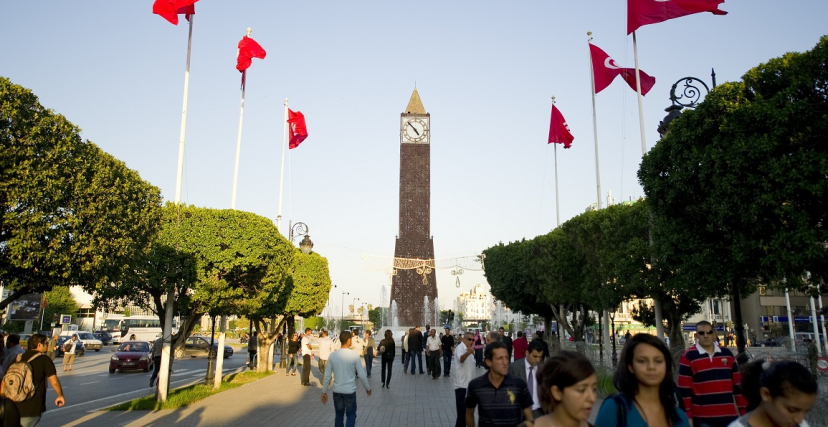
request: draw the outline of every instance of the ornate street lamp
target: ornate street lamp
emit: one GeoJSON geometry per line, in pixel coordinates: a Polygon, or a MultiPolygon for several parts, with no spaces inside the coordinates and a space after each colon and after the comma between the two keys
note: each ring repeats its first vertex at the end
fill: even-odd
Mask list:
{"type": "MultiPolygon", "coordinates": [[[[673,84],[670,93],[670,99],[673,104],[665,109],[668,113],[664,120],[659,123],[658,130],[661,137],[664,137],[668,130],[670,122],[679,117],[683,108],[696,108],[701,101],[702,97],[707,95],[710,90],[706,83],[700,79],[693,77],[684,77],[673,84]],[[680,92],[677,94],[677,88],[680,92]]],[[[711,70],[711,75],[714,89],[716,85],[715,71],[711,70]]]]}
{"type": "Polygon", "coordinates": [[[295,238],[303,236],[305,237],[300,241],[299,246],[301,252],[305,254],[310,254],[314,245],[310,239],[308,234],[309,230],[308,226],[305,223],[299,222],[292,224],[292,221],[289,227],[289,239],[292,243],[295,238]]]}

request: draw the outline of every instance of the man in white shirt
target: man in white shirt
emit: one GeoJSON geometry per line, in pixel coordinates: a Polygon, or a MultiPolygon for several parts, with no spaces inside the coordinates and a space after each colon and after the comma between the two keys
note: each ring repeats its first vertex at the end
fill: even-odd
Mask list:
{"type": "Polygon", "coordinates": [[[340,336],[341,348],[331,354],[329,360],[331,369],[326,370],[323,380],[323,386],[321,398],[322,403],[326,404],[328,400],[327,392],[333,375],[333,395],[335,410],[335,427],[342,427],[344,418],[347,418],[347,426],[355,426],[357,404],[356,403],[356,378],[359,378],[368,395],[371,396],[371,389],[367,379],[366,371],[360,362],[362,358],[350,349],[351,345],[351,332],[343,331],[340,336]]]}
{"type": "Polygon", "coordinates": [[[322,376],[324,377],[327,362],[333,350],[333,341],[329,338],[329,334],[326,330],[322,330],[321,337],[318,341],[319,351],[319,355],[318,368],[322,376]]]}
{"type": "Polygon", "coordinates": [[[457,414],[457,418],[455,427],[466,427],[465,416],[465,403],[466,391],[469,381],[474,377],[475,371],[475,366],[474,353],[474,349],[472,344],[474,337],[473,333],[468,332],[459,338],[459,344],[455,347],[454,356],[456,366],[454,376],[455,395],[457,414]]]}
{"type": "Polygon", "coordinates": [[[526,357],[515,361],[510,364],[508,372],[509,375],[519,378],[525,382],[532,397],[533,403],[531,409],[535,419],[543,415],[538,392],[537,376],[538,366],[543,357],[544,349],[543,345],[537,341],[532,341],[529,345],[526,352],[526,357]]]}
{"type": "Polygon", "coordinates": [[[364,356],[365,342],[362,338],[360,338],[358,333],[355,330],[352,334],[351,346],[350,347],[353,351],[357,353],[360,357],[364,356]]]}
{"type": "Polygon", "coordinates": [[[410,356],[408,345],[408,341],[410,330],[407,330],[402,340],[402,345],[403,351],[402,358],[402,362],[404,366],[403,374],[407,374],[410,356]]]}
{"type": "Polygon", "coordinates": [[[426,353],[430,367],[430,372],[435,381],[441,374],[440,361],[442,354],[441,346],[442,342],[439,337],[437,337],[435,329],[430,329],[429,336],[426,341],[426,353]]]}

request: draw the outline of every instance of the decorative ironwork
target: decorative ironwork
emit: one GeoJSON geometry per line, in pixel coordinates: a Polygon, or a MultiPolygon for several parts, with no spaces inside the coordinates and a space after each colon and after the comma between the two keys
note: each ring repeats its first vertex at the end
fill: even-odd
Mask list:
{"type": "Polygon", "coordinates": [[[427,264],[424,264],[420,267],[416,268],[417,275],[418,274],[422,276],[423,285],[425,286],[428,285],[428,275],[432,273],[433,270],[431,265],[427,264]]]}
{"type": "Polygon", "coordinates": [[[456,275],[456,287],[459,288],[461,287],[459,276],[463,274],[464,272],[463,268],[456,267],[456,269],[451,271],[451,275],[456,275]]]}
{"type": "Polygon", "coordinates": [[[677,106],[689,108],[694,108],[701,102],[702,96],[707,94],[710,90],[705,82],[695,77],[684,77],[673,84],[670,93],[670,98],[674,106],[677,106]],[[679,95],[676,94],[677,87],[683,82],[684,83],[679,95]],[[703,87],[705,92],[703,95],[700,87],[703,87]]]}
{"type": "Polygon", "coordinates": [[[308,235],[309,229],[305,223],[301,222],[296,223],[291,225],[289,232],[289,239],[292,243],[295,238],[308,235]]]}

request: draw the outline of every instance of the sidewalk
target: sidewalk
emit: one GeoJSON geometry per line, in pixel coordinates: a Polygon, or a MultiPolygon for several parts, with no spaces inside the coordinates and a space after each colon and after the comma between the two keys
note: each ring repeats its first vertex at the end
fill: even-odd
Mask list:
{"type": "MultiPolygon", "coordinates": [[[[332,426],[334,422],[334,410],[331,392],[327,405],[321,403],[321,377],[314,361],[311,381],[312,387],[300,386],[300,376],[285,376],[284,370],[264,379],[217,394],[186,407],[173,410],[151,411],[90,411],[76,419],[67,419],[66,414],[45,412],[39,427],[63,426],[90,426],[125,427],[178,425],[186,427],[233,426],[244,426],[248,427],[269,425],[290,426],[332,426]]],[[[385,427],[391,425],[442,426],[454,425],[455,414],[453,379],[444,377],[434,380],[427,374],[403,374],[401,361],[396,358],[390,389],[381,388],[380,363],[374,363],[370,384],[374,395],[368,397],[361,384],[357,386],[357,425],[385,427]]],[[[478,369],[480,376],[486,371],[478,369]]]]}

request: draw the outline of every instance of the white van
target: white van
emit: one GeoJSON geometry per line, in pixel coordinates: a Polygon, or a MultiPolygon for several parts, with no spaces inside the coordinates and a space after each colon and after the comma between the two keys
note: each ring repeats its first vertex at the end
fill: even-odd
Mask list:
{"type": "Polygon", "coordinates": [[[103,345],[102,341],[98,340],[91,332],[87,331],[63,331],[59,336],[68,336],[77,335],[78,339],[82,342],[85,349],[89,350],[93,350],[97,352],[101,350],[103,345]]]}

